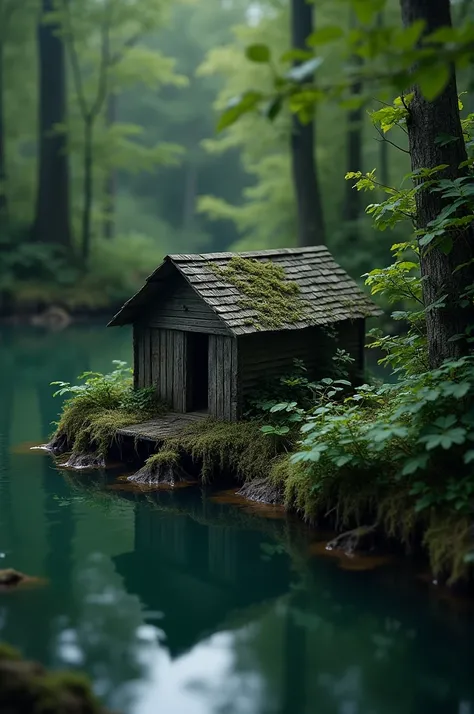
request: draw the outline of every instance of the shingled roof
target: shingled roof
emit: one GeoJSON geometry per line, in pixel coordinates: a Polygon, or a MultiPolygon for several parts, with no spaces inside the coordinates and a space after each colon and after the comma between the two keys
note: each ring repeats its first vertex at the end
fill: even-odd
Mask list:
{"type": "Polygon", "coordinates": [[[290,330],[328,324],[348,319],[365,318],[382,314],[370,299],[335,261],[325,246],[316,246],[306,248],[270,250],[238,253],[180,254],[166,256],[163,262],[149,277],[139,292],[127,302],[108,325],[113,326],[131,324],[136,320],[142,310],[152,303],[158,303],[161,295],[166,291],[166,281],[176,269],[187,281],[201,298],[221,319],[231,333],[237,335],[274,329],[259,323],[259,313],[248,306],[248,301],[238,288],[219,274],[219,268],[225,268],[231,259],[237,257],[271,262],[283,268],[286,279],[297,283],[302,303],[301,319],[290,324],[285,324],[277,329],[290,330]]]}

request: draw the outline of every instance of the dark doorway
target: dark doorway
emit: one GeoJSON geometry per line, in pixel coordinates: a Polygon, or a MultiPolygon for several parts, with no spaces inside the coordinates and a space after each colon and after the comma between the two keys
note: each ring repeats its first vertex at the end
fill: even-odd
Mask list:
{"type": "Polygon", "coordinates": [[[187,333],[187,411],[207,411],[208,407],[208,363],[209,341],[208,335],[199,333],[187,333]]]}

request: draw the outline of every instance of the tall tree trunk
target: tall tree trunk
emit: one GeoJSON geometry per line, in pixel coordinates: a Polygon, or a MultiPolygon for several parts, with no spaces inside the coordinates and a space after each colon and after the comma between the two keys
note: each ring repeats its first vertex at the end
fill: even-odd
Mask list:
{"type": "Polygon", "coordinates": [[[82,257],[85,265],[87,265],[90,256],[91,238],[91,222],[93,195],[93,149],[92,145],[93,137],[93,119],[89,114],[84,120],[84,142],[83,165],[83,199],[82,222],[81,240],[82,246],[82,257]]]}
{"type": "MultiPolygon", "coordinates": [[[[388,186],[390,185],[389,159],[388,145],[389,146],[387,141],[381,140],[380,142],[379,171],[380,181],[383,185],[388,186]]],[[[377,20],[377,24],[380,29],[384,27],[385,22],[384,13],[379,13],[377,20]]]]}
{"type": "MultiPolygon", "coordinates": [[[[115,169],[111,168],[107,173],[105,181],[105,216],[103,226],[103,237],[110,240],[114,238],[115,230],[115,210],[116,180],[117,178],[115,169]]],[[[106,117],[107,128],[112,127],[116,120],[117,99],[115,94],[111,93],[107,98],[106,117]]]]}
{"type": "MultiPolygon", "coordinates": [[[[315,159],[315,125],[313,120],[303,125],[295,115],[293,122],[291,142],[292,170],[297,203],[298,227],[298,242],[300,246],[307,246],[325,243],[325,230],[322,203],[315,159]]],[[[305,49],[308,36],[313,32],[313,5],[305,0],[291,0],[291,14],[292,44],[294,49],[305,49]]]]}
{"type": "Polygon", "coordinates": [[[6,139],[5,132],[4,109],[4,49],[3,42],[0,42],[0,225],[4,223],[7,219],[8,213],[8,208],[6,190],[7,173],[6,164],[6,139]]]}
{"type": "Polygon", "coordinates": [[[380,181],[384,186],[389,186],[390,182],[389,161],[388,142],[381,140],[380,145],[379,165],[380,165],[379,171],[380,181]]]}
{"type": "Polygon", "coordinates": [[[69,204],[69,173],[67,149],[67,138],[65,132],[58,132],[54,130],[55,125],[65,125],[66,117],[66,74],[64,45],[56,24],[44,22],[44,16],[55,9],[54,0],[42,0],[42,14],[38,27],[39,71],[39,169],[36,208],[36,212],[32,235],[34,240],[56,244],[67,247],[71,247],[71,238],[69,204]]]}
{"type": "MultiPolygon", "coordinates": [[[[348,111],[347,122],[348,122],[347,133],[347,141],[346,148],[347,164],[346,168],[347,172],[362,170],[363,126],[362,122],[363,118],[363,106],[348,111]]],[[[361,193],[354,188],[351,182],[346,181],[346,190],[344,212],[344,217],[348,227],[348,238],[350,243],[356,243],[359,236],[358,221],[361,214],[361,193]]],[[[351,86],[351,95],[354,99],[360,97],[362,90],[362,82],[358,80],[351,86]]],[[[355,56],[351,59],[356,66],[361,64],[360,57],[355,56]]],[[[352,30],[355,25],[355,19],[352,12],[350,24],[352,30]]]]}
{"type": "MultiPolygon", "coordinates": [[[[474,265],[470,264],[454,273],[456,268],[474,259],[473,233],[470,229],[453,235],[453,247],[447,256],[437,248],[422,252],[420,259],[423,282],[423,298],[427,307],[446,294],[445,307],[427,310],[426,319],[429,359],[432,367],[438,366],[443,360],[460,356],[469,350],[465,340],[449,340],[456,335],[464,334],[468,327],[474,323],[474,312],[471,306],[463,309],[459,306],[459,298],[474,281],[474,265]]],[[[450,82],[442,94],[432,102],[425,101],[418,87],[414,87],[414,97],[409,106],[408,129],[412,169],[430,168],[447,163],[448,167],[443,173],[442,178],[453,179],[459,177],[464,172],[457,167],[467,158],[460,120],[455,72],[453,67],[450,82]],[[435,142],[440,133],[458,138],[444,147],[435,142]]],[[[407,26],[418,20],[425,20],[425,33],[429,34],[441,27],[451,26],[450,0],[400,0],[404,25],[407,26]]],[[[443,207],[443,203],[438,192],[423,190],[417,193],[417,223],[419,228],[425,228],[429,222],[438,216],[443,207]]]]}

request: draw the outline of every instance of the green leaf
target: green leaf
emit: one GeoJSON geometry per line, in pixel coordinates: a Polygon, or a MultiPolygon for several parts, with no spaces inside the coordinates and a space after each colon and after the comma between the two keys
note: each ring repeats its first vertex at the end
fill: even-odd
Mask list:
{"type": "Polygon", "coordinates": [[[290,69],[286,75],[287,79],[296,82],[303,82],[312,79],[315,71],[320,67],[324,60],[322,57],[314,57],[312,59],[290,69]]]}
{"type": "Polygon", "coordinates": [[[423,454],[410,459],[406,461],[402,470],[402,475],[410,475],[416,472],[417,470],[426,468],[429,456],[425,454],[423,454]]]}
{"type": "Polygon", "coordinates": [[[313,58],[314,54],[311,50],[305,50],[297,48],[294,48],[283,53],[280,58],[280,61],[285,62],[304,62],[313,58]]]}
{"type": "Polygon", "coordinates": [[[259,92],[249,91],[244,94],[231,100],[222,114],[218,122],[217,131],[219,132],[232,125],[243,115],[255,109],[264,96],[259,92]]]}
{"type": "Polygon", "coordinates": [[[332,25],[334,26],[327,26],[319,29],[315,31],[308,37],[306,41],[309,46],[314,46],[329,43],[337,40],[344,36],[344,33],[340,26],[332,25]]]}
{"type": "Polygon", "coordinates": [[[378,13],[384,9],[385,4],[385,0],[350,0],[356,15],[360,23],[367,24],[371,23],[378,13]]]}
{"type": "Polygon", "coordinates": [[[245,51],[246,58],[251,61],[257,63],[269,63],[271,60],[271,52],[268,46],[264,44],[254,44],[247,47],[245,51]]]}
{"type": "Polygon", "coordinates": [[[446,64],[437,64],[439,65],[424,67],[417,71],[415,76],[415,80],[418,84],[423,95],[427,101],[431,102],[441,94],[448,84],[451,74],[449,66],[446,64]]]}
{"type": "Polygon", "coordinates": [[[474,450],[468,450],[464,455],[464,459],[463,459],[465,464],[468,464],[474,461],[474,450]]]}

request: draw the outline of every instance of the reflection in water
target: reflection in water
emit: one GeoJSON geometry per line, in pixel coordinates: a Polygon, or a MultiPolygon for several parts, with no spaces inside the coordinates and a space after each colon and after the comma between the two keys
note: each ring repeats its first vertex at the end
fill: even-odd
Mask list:
{"type": "Polygon", "coordinates": [[[44,441],[59,410],[48,385],[54,379],[72,380],[82,369],[107,370],[113,358],[129,358],[129,333],[91,328],[72,328],[59,335],[30,330],[0,332],[0,543],[1,567],[12,567],[49,580],[47,588],[0,594],[0,636],[49,665],[83,668],[92,676],[97,691],[112,708],[128,714],[384,714],[474,714],[472,671],[474,631],[472,610],[457,615],[447,604],[429,597],[391,563],[370,572],[343,572],[333,559],[312,557],[309,531],[287,518],[263,518],[243,503],[226,503],[227,497],[208,498],[196,488],[169,493],[108,490],[115,476],[58,471],[47,454],[16,449],[24,441],[44,441]]]}

